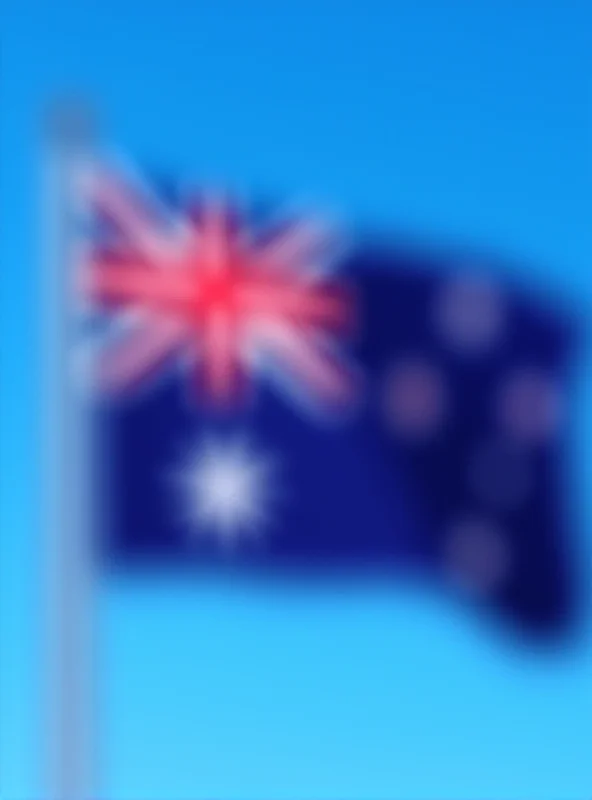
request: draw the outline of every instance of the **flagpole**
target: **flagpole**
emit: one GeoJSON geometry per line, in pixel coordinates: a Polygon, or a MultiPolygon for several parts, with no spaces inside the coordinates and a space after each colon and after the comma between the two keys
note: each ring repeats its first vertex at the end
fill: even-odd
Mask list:
{"type": "Polygon", "coordinates": [[[73,367],[75,324],[74,270],[77,256],[75,222],[77,197],[74,182],[80,161],[89,157],[94,133],[90,111],[81,101],[59,100],[49,109],[46,122],[44,155],[47,180],[44,195],[45,235],[43,245],[48,260],[44,273],[44,301],[50,307],[46,339],[48,375],[47,419],[49,470],[48,476],[50,509],[48,532],[48,592],[46,610],[48,617],[48,723],[44,748],[48,754],[49,797],[53,800],[90,800],[93,794],[94,662],[93,654],[95,627],[94,622],[92,544],[89,520],[89,426],[85,415],[83,398],[74,380],[73,367]]]}

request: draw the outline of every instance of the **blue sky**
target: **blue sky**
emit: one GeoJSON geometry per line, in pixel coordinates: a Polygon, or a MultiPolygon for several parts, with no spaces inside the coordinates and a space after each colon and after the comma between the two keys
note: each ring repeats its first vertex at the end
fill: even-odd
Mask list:
{"type": "MultiPolygon", "coordinates": [[[[586,2],[388,0],[292,2],[153,0],[6,0],[1,15],[4,54],[1,121],[2,173],[2,411],[0,583],[1,650],[0,797],[12,800],[41,797],[40,546],[43,520],[39,505],[40,311],[38,228],[39,121],[44,103],[64,89],[81,89],[98,104],[105,139],[152,166],[254,190],[312,200],[355,225],[410,229],[494,249],[525,264],[524,278],[551,287],[582,305],[590,301],[590,10],[586,2]]],[[[276,598],[244,585],[125,584],[106,578],[101,582],[102,795],[110,800],[297,800],[474,800],[586,800],[592,790],[589,744],[592,722],[592,627],[571,650],[542,657],[508,646],[478,620],[422,590],[276,598]]],[[[590,473],[589,380],[583,375],[572,464],[583,481],[590,473]]]]}

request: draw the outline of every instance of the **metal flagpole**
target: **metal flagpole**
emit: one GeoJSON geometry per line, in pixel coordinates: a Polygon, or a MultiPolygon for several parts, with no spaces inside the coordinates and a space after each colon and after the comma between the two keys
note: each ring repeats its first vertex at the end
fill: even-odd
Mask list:
{"type": "Polygon", "coordinates": [[[74,182],[80,162],[89,156],[93,137],[93,126],[89,110],[81,102],[67,100],[54,103],[49,110],[45,132],[44,163],[47,179],[44,195],[45,237],[44,302],[49,311],[45,340],[48,372],[47,419],[49,467],[47,478],[49,486],[48,594],[48,723],[44,750],[49,753],[48,777],[50,800],[90,800],[93,792],[93,669],[94,616],[92,582],[92,542],[89,513],[89,426],[85,418],[84,400],[73,374],[75,323],[74,271],[77,254],[75,223],[77,198],[74,182]]]}

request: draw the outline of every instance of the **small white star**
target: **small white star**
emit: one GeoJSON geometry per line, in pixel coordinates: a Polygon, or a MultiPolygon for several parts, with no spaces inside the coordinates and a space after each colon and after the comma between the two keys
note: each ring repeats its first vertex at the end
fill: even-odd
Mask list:
{"type": "Polygon", "coordinates": [[[410,357],[393,364],[387,372],[383,397],[385,421],[389,429],[409,442],[426,440],[439,431],[445,421],[448,398],[444,378],[437,366],[422,358],[414,358],[410,357]]]}
{"type": "Polygon", "coordinates": [[[472,517],[463,517],[450,526],[444,550],[444,564],[455,585],[460,589],[472,594],[485,596],[496,591],[509,578],[512,567],[512,561],[507,533],[488,520],[472,517]]]}
{"type": "Polygon", "coordinates": [[[515,371],[507,377],[500,388],[498,399],[498,416],[504,431],[512,436],[514,440],[524,443],[548,442],[559,430],[562,416],[562,397],[558,386],[551,376],[536,368],[523,368],[515,371]]]}
{"type": "Polygon", "coordinates": [[[275,498],[275,461],[267,456],[254,452],[243,436],[223,440],[211,437],[191,449],[176,477],[183,493],[182,501],[189,521],[199,535],[214,535],[222,546],[232,548],[242,536],[257,536],[269,522],[270,507],[275,498]]]}
{"type": "Polygon", "coordinates": [[[447,344],[460,354],[483,354],[497,344],[502,337],[505,321],[506,311],[500,290],[482,275],[476,274],[472,276],[458,277],[446,284],[436,298],[435,321],[438,332],[447,344]]]}

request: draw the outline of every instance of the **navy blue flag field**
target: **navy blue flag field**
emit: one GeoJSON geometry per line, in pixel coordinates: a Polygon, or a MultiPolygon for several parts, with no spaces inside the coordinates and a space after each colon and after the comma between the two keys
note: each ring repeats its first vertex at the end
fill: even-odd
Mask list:
{"type": "Polygon", "coordinates": [[[574,339],[570,321],[548,302],[494,278],[486,264],[444,255],[422,254],[417,248],[349,239],[346,244],[317,221],[251,213],[216,196],[187,196],[174,202],[130,177],[90,168],[80,183],[86,203],[87,256],[78,274],[85,303],[85,334],[95,350],[93,405],[100,456],[96,487],[101,506],[100,551],[108,566],[120,568],[182,568],[236,570],[284,581],[343,575],[348,581],[367,574],[428,576],[446,597],[452,590],[525,631],[557,634],[568,627],[577,610],[570,521],[564,485],[566,412],[574,339]]]}

